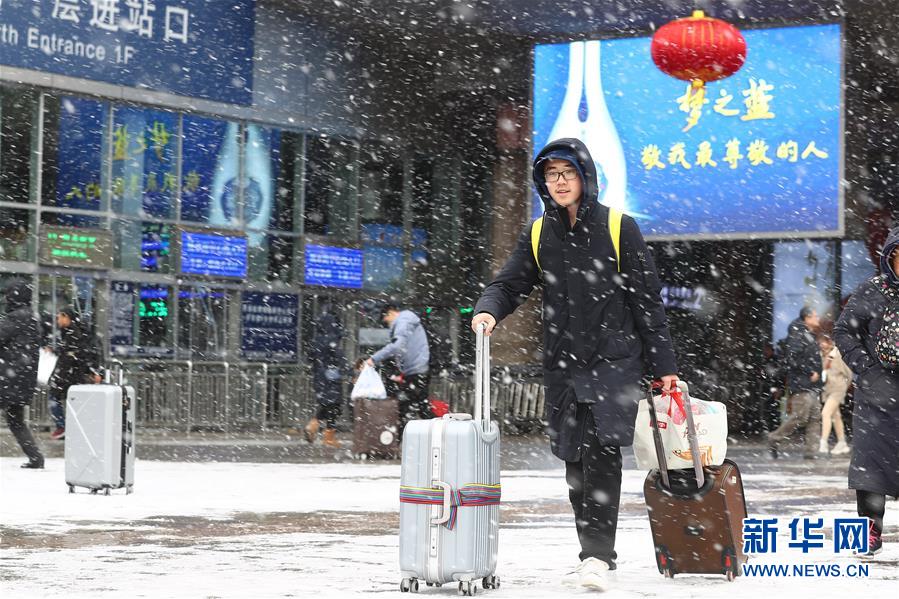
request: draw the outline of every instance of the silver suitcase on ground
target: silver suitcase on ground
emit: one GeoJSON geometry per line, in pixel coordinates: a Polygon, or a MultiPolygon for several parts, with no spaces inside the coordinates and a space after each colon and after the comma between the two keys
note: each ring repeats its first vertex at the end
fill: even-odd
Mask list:
{"type": "Polygon", "coordinates": [[[120,369],[117,384],[110,384],[109,372],[105,384],[75,385],[69,388],[67,396],[65,449],[65,474],[70,493],[77,487],[86,487],[93,493],[103,489],[108,496],[111,489],[126,488],[126,494],[131,494],[134,481],[135,450],[134,445],[134,416],[136,396],[133,387],[124,385],[120,369]]]}
{"type": "Polygon", "coordinates": [[[477,338],[474,417],[468,414],[448,414],[442,418],[410,421],[404,430],[402,445],[402,465],[400,499],[400,567],[403,578],[399,588],[404,592],[417,592],[421,580],[428,585],[458,584],[460,595],[474,595],[478,584],[486,588],[499,588],[499,579],[495,575],[498,547],[500,483],[500,437],[498,423],[490,421],[489,338],[479,331],[477,338]]]}

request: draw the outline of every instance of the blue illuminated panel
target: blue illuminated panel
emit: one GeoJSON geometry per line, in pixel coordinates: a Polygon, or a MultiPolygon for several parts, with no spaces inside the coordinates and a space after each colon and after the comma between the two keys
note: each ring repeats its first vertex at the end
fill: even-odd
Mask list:
{"type": "Polygon", "coordinates": [[[363,284],[363,251],[358,249],[312,245],[306,245],[305,252],[305,264],[304,281],[306,285],[359,289],[363,284]]]}
{"type": "Polygon", "coordinates": [[[186,274],[227,277],[245,277],[247,273],[247,238],[242,236],[232,236],[181,231],[181,273],[186,274]]]}

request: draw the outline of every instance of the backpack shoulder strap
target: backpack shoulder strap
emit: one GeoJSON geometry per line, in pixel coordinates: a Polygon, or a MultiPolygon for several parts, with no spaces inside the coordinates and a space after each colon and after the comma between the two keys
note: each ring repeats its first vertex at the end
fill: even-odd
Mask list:
{"type": "Polygon", "coordinates": [[[621,224],[623,213],[615,208],[609,208],[609,230],[611,239],[615,253],[618,272],[621,272],[620,245],[621,224]]]}
{"type": "Polygon", "coordinates": [[[538,253],[544,217],[542,216],[532,223],[531,232],[531,242],[532,252],[536,263],[539,270],[541,270],[538,253]]]}
{"type": "MultiPolygon", "coordinates": [[[[623,213],[616,209],[610,207],[609,216],[609,231],[616,257],[617,267],[619,273],[621,271],[620,248],[621,225],[623,213]]],[[[541,216],[532,223],[531,232],[531,245],[533,255],[539,269],[541,270],[538,253],[544,217],[541,216]]]]}

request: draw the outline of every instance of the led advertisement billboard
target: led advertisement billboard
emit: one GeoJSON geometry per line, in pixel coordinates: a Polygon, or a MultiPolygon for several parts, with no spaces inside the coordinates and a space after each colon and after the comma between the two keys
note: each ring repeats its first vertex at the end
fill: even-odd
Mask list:
{"type": "MultiPolygon", "coordinates": [[[[688,84],[660,72],[651,61],[649,37],[539,45],[535,49],[533,101],[533,150],[535,154],[551,139],[576,136],[585,142],[595,160],[600,182],[600,202],[631,214],[649,239],[762,238],[827,236],[842,233],[841,154],[841,27],[836,24],[744,30],[748,51],[744,67],[730,78],[708,84],[704,100],[691,95],[688,84]]],[[[542,202],[535,195],[533,209],[536,218],[543,210],[542,202]]]]}

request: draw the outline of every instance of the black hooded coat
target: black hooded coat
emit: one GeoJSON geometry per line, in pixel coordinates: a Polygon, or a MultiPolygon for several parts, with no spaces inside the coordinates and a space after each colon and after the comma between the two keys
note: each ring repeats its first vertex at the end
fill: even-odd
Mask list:
{"type": "Polygon", "coordinates": [[[577,418],[577,403],[590,403],[599,442],[608,445],[624,446],[632,444],[641,381],[647,362],[654,377],[677,374],[676,362],[653,259],[635,221],[627,215],[622,218],[620,239],[621,273],[609,232],[609,209],[598,203],[597,167],[583,142],[568,138],[550,142],[534,160],[534,183],[546,207],[538,252],[541,267],[535,262],[531,244],[531,225],[523,231],[515,249],[492,283],[485,289],[474,311],[490,313],[499,323],[523,303],[537,284],[543,289],[543,362],[549,432],[554,455],[569,462],[580,459],[581,444],[587,421],[577,418]],[[552,158],[567,159],[577,167],[584,186],[575,226],[571,226],[566,209],[552,201],[543,178],[543,161],[552,158]]]}
{"type": "Polygon", "coordinates": [[[881,274],[861,284],[851,297],[834,327],[835,342],[844,360],[856,375],[853,416],[853,444],[849,475],[849,488],[899,497],[899,372],[885,369],[878,360],[874,347],[883,322],[884,313],[891,302],[899,302],[899,278],[889,265],[889,257],[899,249],[899,227],[891,231],[884,246],[881,259],[881,274]]]}
{"type": "Polygon", "coordinates": [[[39,322],[31,307],[32,295],[31,287],[26,281],[16,280],[6,285],[4,289],[7,313],[0,321],[0,408],[29,404],[34,396],[37,383],[37,369],[41,336],[39,322]]]}
{"type": "Polygon", "coordinates": [[[313,368],[313,389],[317,400],[320,405],[335,405],[342,403],[342,380],[347,367],[347,361],[341,348],[342,334],[342,329],[336,317],[329,312],[325,312],[317,321],[316,328],[311,347],[310,355],[313,368]]]}

